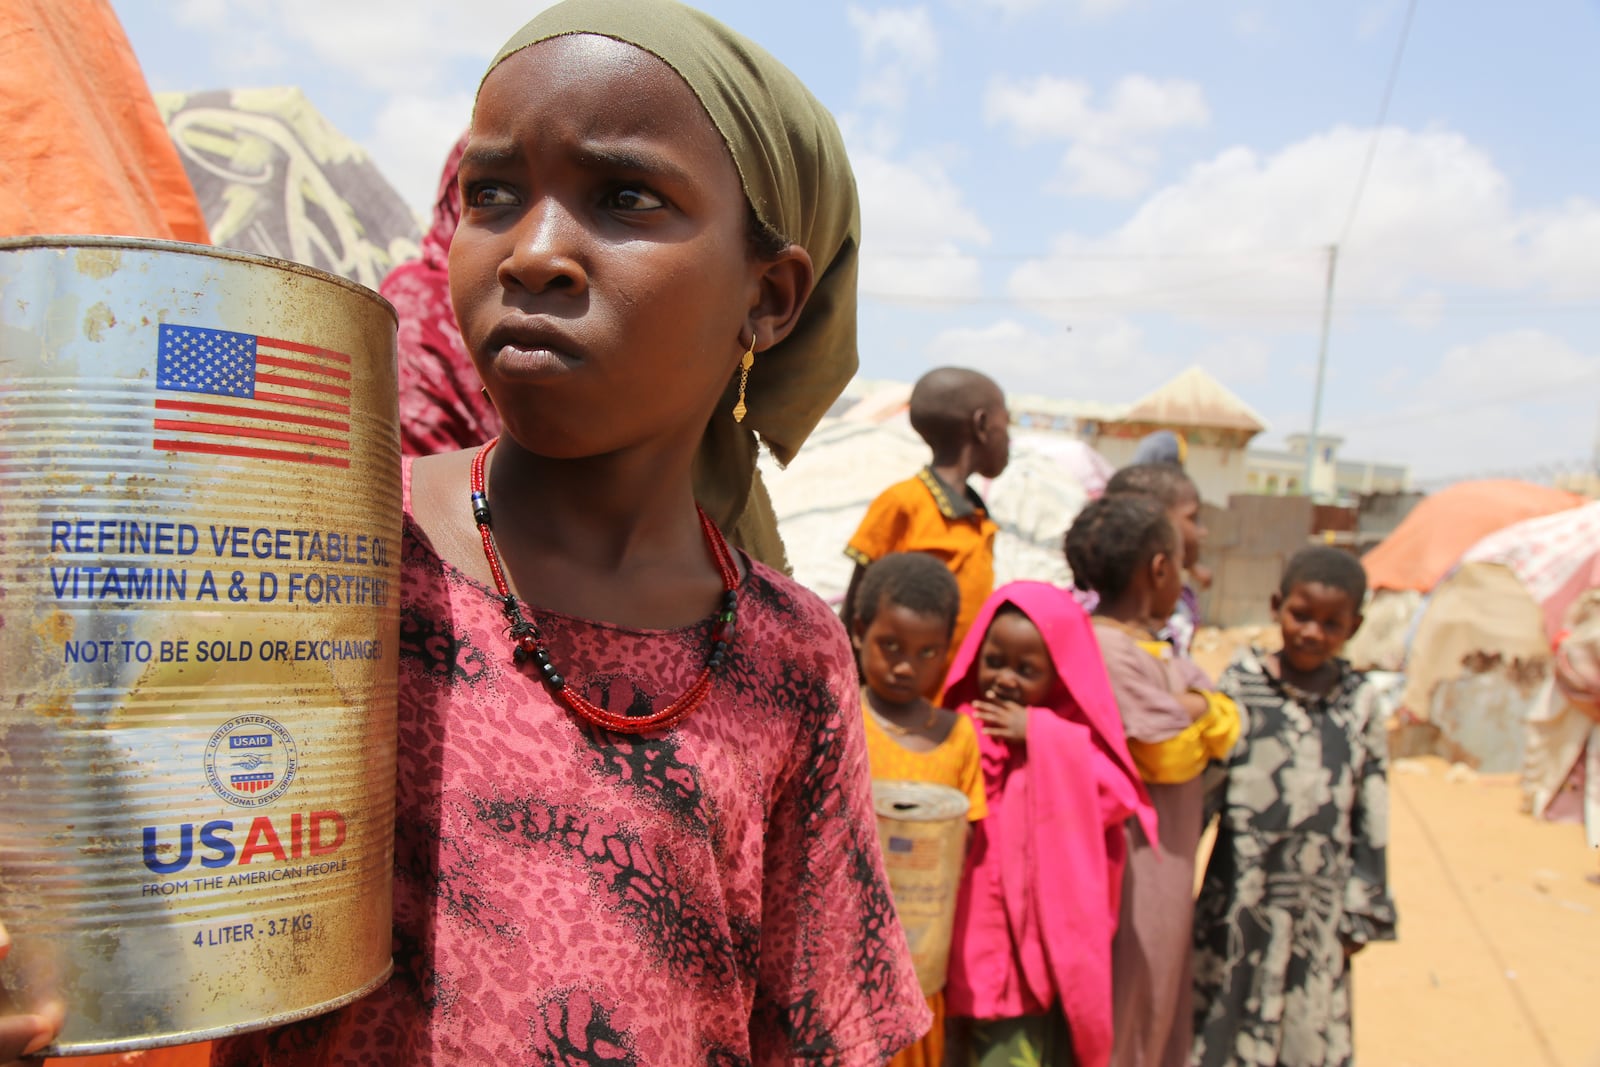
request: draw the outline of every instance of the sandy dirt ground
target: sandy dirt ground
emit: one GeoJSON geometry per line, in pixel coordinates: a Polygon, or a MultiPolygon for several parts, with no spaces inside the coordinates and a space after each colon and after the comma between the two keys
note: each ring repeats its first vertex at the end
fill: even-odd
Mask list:
{"type": "Polygon", "coordinates": [[[1400,919],[1400,941],[1371,947],[1355,959],[1356,1046],[1362,1067],[1427,1067],[1455,1064],[1549,1067],[1600,1067],[1600,887],[1586,878],[1600,870],[1600,858],[1587,848],[1579,825],[1536,822],[1520,811],[1520,789],[1512,777],[1483,778],[1433,758],[1396,761],[1392,771],[1390,873],[1400,919]]]}

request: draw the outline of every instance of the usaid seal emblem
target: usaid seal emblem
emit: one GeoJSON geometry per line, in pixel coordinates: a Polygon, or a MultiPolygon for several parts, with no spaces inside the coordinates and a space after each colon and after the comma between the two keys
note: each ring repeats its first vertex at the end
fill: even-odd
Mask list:
{"type": "Polygon", "coordinates": [[[228,720],[212,735],[206,747],[204,761],[206,777],[211,787],[224,800],[240,807],[261,807],[284,795],[295,775],[299,759],[295,742],[284,726],[272,718],[256,714],[247,714],[228,720]]]}

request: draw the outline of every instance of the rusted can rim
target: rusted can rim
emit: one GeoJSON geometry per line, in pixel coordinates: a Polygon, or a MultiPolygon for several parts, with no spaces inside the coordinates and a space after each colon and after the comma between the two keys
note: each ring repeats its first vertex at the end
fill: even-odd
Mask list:
{"type": "Polygon", "coordinates": [[[0,238],[0,252],[33,249],[101,248],[174,253],[234,261],[247,264],[272,267],[337,285],[379,304],[398,325],[398,315],[393,305],[377,291],[338,275],[301,263],[234,249],[193,243],[154,239],[95,235],[38,235],[34,236],[0,238]]]}
{"type": "Polygon", "coordinates": [[[61,1045],[51,1045],[34,1054],[43,1057],[73,1057],[83,1055],[124,1053],[199,1043],[279,1027],[333,1011],[374,993],[390,979],[394,969],[392,959],[379,975],[359,988],[321,1003],[241,1024],[150,1037],[104,1041],[71,1042],[61,1045]]]}

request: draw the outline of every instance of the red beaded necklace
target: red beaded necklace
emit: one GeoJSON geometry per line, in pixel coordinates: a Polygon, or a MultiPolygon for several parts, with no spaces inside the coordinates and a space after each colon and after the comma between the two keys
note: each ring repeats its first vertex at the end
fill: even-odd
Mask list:
{"type": "Polygon", "coordinates": [[[494,542],[484,474],[485,458],[498,442],[496,437],[482,446],[473,458],[470,483],[473,514],[502,608],[510,623],[508,633],[513,642],[513,660],[520,665],[531,659],[548,687],[569,708],[590,723],[617,732],[633,734],[674,727],[696,709],[710,690],[712,674],[722,666],[736,631],[738,571],[733,554],[717,527],[696,505],[706,542],[723,582],[724,594],[711,635],[712,644],[706,665],[685,693],[661,710],[649,716],[632,717],[613,713],[586,700],[559,672],[551,660],[538,628],[524,616],[521,605],[509,588],[494,542]]]}

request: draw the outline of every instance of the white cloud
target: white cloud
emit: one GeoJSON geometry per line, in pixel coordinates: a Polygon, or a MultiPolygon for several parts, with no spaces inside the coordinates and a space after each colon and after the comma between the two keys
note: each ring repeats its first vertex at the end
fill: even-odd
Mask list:
{"type": "Polygon", "coordinates": [[[219,46],[235,47],[238,41],[269,42],[288,50],[307,48],[318,60],[374,89],[413,92],[443,83],[452,64],[467,59],[486,65],[498,44],[549,3],[534,2],[509,7],[500,0],[462,0],[443,6],[432,0],[388,0],[380,7],[367,0],[284,0],[268,5],[249,0],[183,0],[176,13],[181,23],[214,31],[219,37],[219,46]]]}
{"type": "Polygon", "coordinates": [[[863,229],[861,291],[864,296],[881,299],[933,300],[954,296],[967,298],[982,291],[979,262],[960,250],[960,243],[986,244],[991,235],[978,216],[964,205],[962,192],[937,163],[930,161],[899,162],[875,152],[851,152],[862,207],[863,229]]]}
{"type": "Polygon", "coordinates": [[[1330,431],[1349,435],[1363,457],[1381,455],[1412,464],[1421,475],[1444,476],[1491,474],[1522,464],[1575,460],[1587,455],[1595,440],[1595,397],[1600,394],[1600,353],[1580,351],[1561,337],[1537,329],[1520,329],[1491,334],[1475,342],[1448,348],[1432,369],[1403,391],[1414,399],[1381,415],[1331,421],[1330,431]]]}
{"type": "Polygon", "coordinates": [[[980,328],[960,328],[943,331],[928,347],[929,366],[949,363],[978,367],[996,379],[1009,392],[1108,402],[1132,401],[1177,372],[1177,360],[1147,351],[1141,330],[1126,320],[1089,321],[1049,332],[1039,331],[1008,318],[980,328]]]}
{"type": "Polygon", "coordinates": [[[1044,8],[1072,7],[1087,17],[1104,17],[1133,6],[1138,0],[1077,0],[1073,3],[1064,4],[1057,0],[971,0],[976,6],[998,10],[1008,16],[1016,16],[1044,8]]]}
{"type": "MultiPolygon", "coordinates": [[[[446,155],[470,122],[472,96],[463,92],[444,95],[399,95],[390,97],[376,119],[373,133],[366,142],[378,167],[405,201],[418,211],[431,210],[446,155]]],[[[425,231],[429,220],[426,216],[420,222],[425,231]]]]}
{"type": "Polygon", "coordinates": [[[1195,351],[1192,359],[1225,384],[1235,387],[1258,384],[1267,381],[1272,351],[1270,343],[1263,337],[1246,334],[1234,334],[1210,341],[1195,351]]]}
{"type": "Polygon", "coordinates": [[[1159,157],[1152,142],[1172,130],[1205,126],[1211,116],[1202,90],[1197,84],[1177,79],[1161,80],[1133,74],[1118,80],[1100,108],[1091,103],[1092,90],[1085,82],[1043,75],[1023,84],[1001,79],[991,84],[985,98],[985,119],[992,124],[1011,126],[1022,141],[1065,140],[1072,143],[1063,161],[1063,186],[1069,193],[1126,198],[1142,192],[1159,157]]]}
{"type": "MultiPolygon", "coordinates": [[[[1055,240],[1050,257],[1024,265],[1012,274],[1011,291],[1047,313],[1166,311],[1194,319],[1267,329],[1314,327],[1321,313],[1327,259],[1324,249],[1342,231],[1370,140],[1370,131],[1340,127],[1264,156],[1242,146],[1226,150],[1150,196],[1118,230],[1099,238],[1066,233],[1055,240]]],[[[1458,133],[1385,128],[1348,241],[1339,251],[1335,306],[1338,315],[1398,314],[1428,323],[1447,313],[1444,292],[1459,300],[1463,289],[1488,290],[1505,301],[1594,300],[1600,293],[1600,205],[1580,198],[1536,213],[1516,210],[1509,184],[1490,158],[1458,133]]]]}
{"type": "Polygon", "coordinates": [[[930,83],[939,59],[939,43],[929,13],[924,7],[870,11],[852,6],[847,11],[849,23],[857,33],[866,70],[870,72],[860,86],[862,103],[867,106],[898,110],[904,108],[914,87],[930,83]]]}
{"type": "Polygon", "coordinates": [[[1600,382],[1600,355],[1581,353],[1562,339],[1538,329],[1520,329],[1489,336],[1473,344],[1453,347],[1444,354],[1431,378],[1423,383],[1418,393],[1444,405],[1482,401],[1500,402],[1521,397],[1548,398],[1589,382],[1600,382]]]}
{"type": "Polygon", "coordinates": [[[226,20],[228,0],[182,0],[173,8],[173,15],[179,25],[198,27],[217,26],[226,20]]]}

